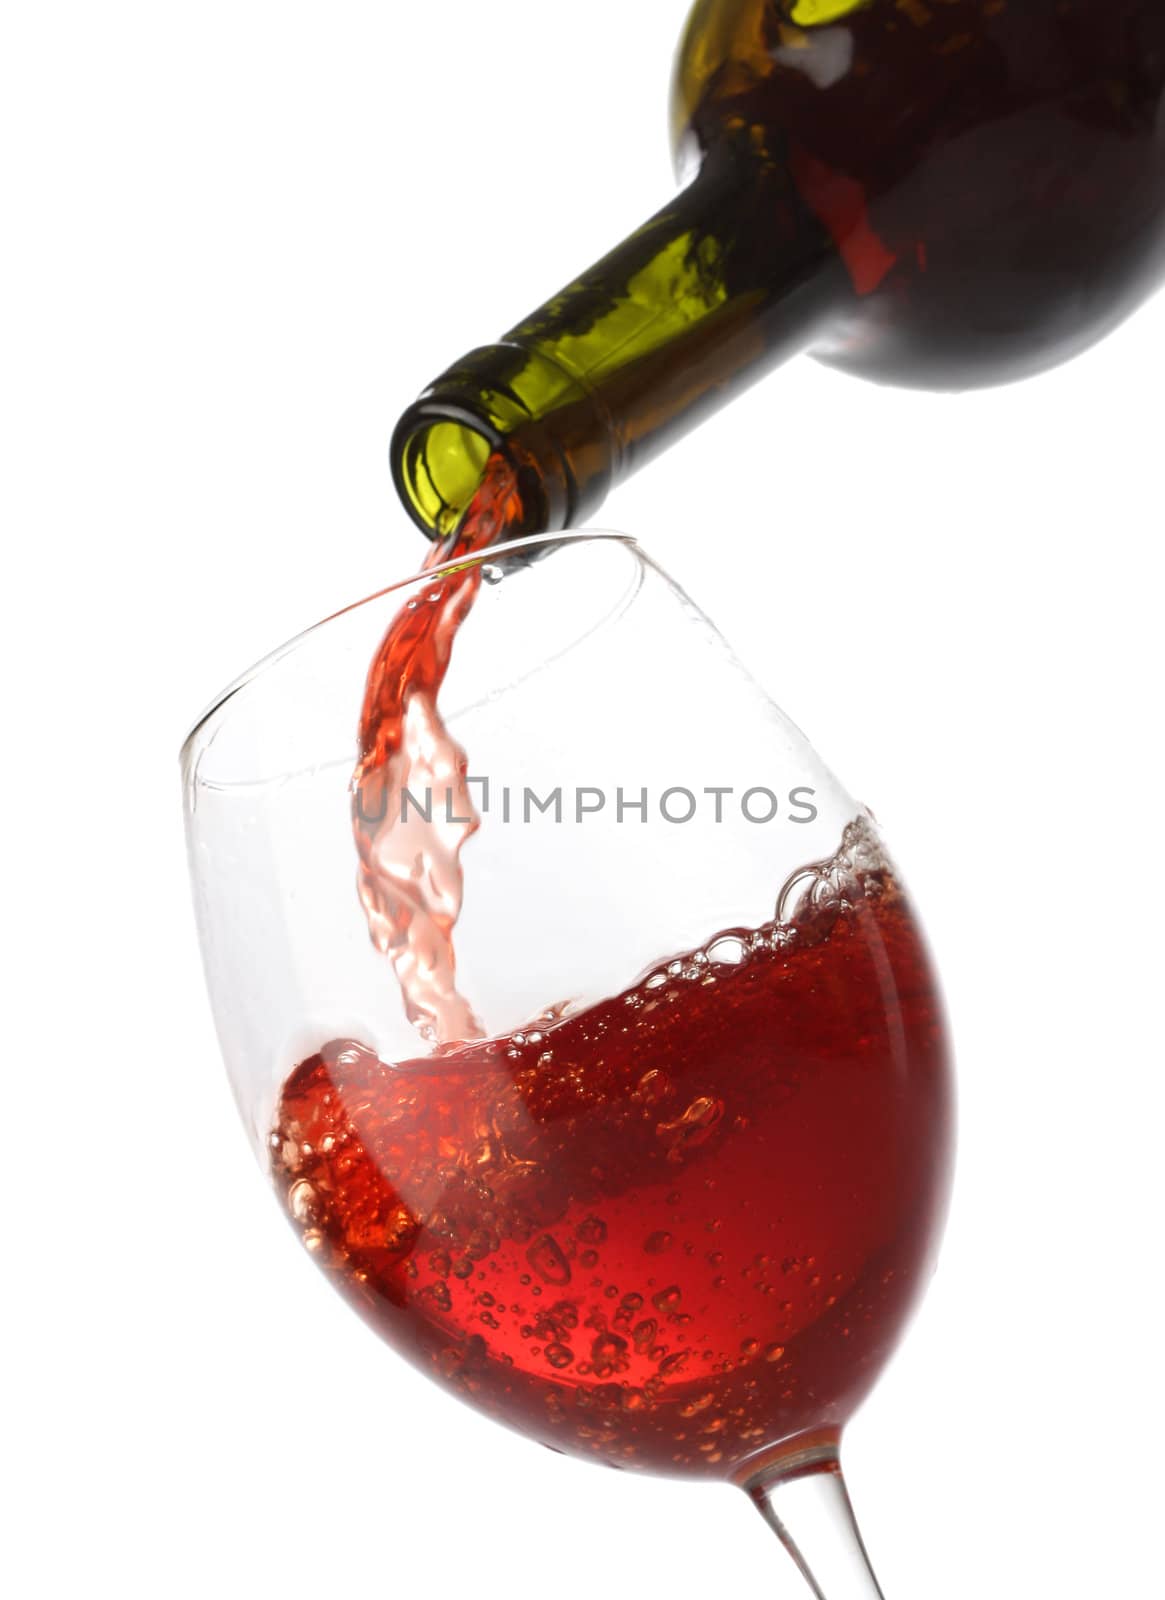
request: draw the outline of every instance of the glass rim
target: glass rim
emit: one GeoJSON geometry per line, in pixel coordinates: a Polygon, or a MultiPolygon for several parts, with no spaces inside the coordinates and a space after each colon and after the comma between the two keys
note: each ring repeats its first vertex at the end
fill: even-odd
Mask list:
{"type": "Polygon", "coordinates": [[[643,560],[647,559],[638,539],[615,530],[583,529],[530,535],[449,560],[434,567],[416,572],[340,608],[301,630],[261,657],[217,694],[195,720],[180,744],[179,758],[184,770],[191,749],[203,729],[232,699],[315,637],[340,620],[395,595],[439,581],[445,576],[476,566],[496,565],[524,553],[532,553],[545,548],[606,542],[623,544],[643,560]]]}

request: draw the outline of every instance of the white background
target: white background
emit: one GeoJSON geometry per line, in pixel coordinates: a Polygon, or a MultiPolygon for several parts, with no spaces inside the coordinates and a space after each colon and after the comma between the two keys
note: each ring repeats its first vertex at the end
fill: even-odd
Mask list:
{"type": "MultiPolygon", "coordinates": [[[[628,1479],[547,1455],[429,1389],[323,1289],[254,1170],[219,1067],[187,901],[176,757],[184,729],[223,682],[288,634],[416,565],[422,543],[393,502],[385,451],[395,414],[452,356],[499,333],[661,204],[672,188],[665,137],[668,58],[685,0],[449,0],[396,3],[39,3],[0,11],[3,626],[4,1316],[4,1561],[14,1596],[452,1594],[789,1594],[800,1582],[778,1545],[736,1492],[628,1479]]],[[[798,361],[612,498],[605,519],[643,539],[714,617],[846,782],[874,806],[921,903],[946,981],[961,1069],[961,1161],[954,1215],[935,1288],[899,1359],[849,1433],[850,1482],[888,1597],[1141,1592],[1159,1582],[1154,1446],[1162,1415],[1159,1296],[1161,1203],[1160,563],[1165,302],[1158,301],[1101,349],[1054,376],[1003,392],[945,400],[880,391],[798,361]]]]}

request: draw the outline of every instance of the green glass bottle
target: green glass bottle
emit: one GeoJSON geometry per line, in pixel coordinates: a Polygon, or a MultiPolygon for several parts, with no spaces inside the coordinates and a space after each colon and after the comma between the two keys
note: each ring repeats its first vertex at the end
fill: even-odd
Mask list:
{"type": "Polygon", "coordinates": [[[556,531],[592,515],[611,487],[784,359],[803,351],[872,379],[948,390],[1023,378],[1080,352],[1125,318],[1165,276],[1165,0],[698,0],[679,48],[673,99],[673,144],[689,186],[640,230],[497,343],[472,352],[444,373],[401,418],[391,447],[395,482],[407,508],[431,537],[455,530],[492,452],[507,455],[523,475],[532,526],[556,531]]]}

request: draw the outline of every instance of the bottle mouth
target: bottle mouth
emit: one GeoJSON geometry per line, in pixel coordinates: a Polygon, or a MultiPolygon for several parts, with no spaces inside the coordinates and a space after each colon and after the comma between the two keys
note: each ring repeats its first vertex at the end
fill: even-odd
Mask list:
{"type": "Polygon", "coordinates": [[[613,476],[613,453],[611,421],[592,392],[561,363],[536,348],[511,340],[472,351],[427,389],[402,416],[392,437],[391,458],[395,487],[411,517],[430,539],[442,540],[456,532],[483,479],[491,455],[505,456],[521,478],[531,530],[552,531],[570,527],[601,505],[613,476]]]}
{"type": "Polygon", "coordinates": [[[392,443],[391,459],[394,482],[399,496],[410,516],[430,539],[440,542],[455,533],[482,483],[491,454],[507,453],[505,437],[482,419],[448,404],[423,400],[410,407],[398,423],[392,443]]]}

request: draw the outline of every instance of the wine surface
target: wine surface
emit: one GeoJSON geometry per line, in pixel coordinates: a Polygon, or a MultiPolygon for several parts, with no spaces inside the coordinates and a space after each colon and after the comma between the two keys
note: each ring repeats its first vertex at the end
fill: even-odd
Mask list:
{"type": "Polygon", "coordinates": [[[270,1139],[273,1182],[314,1259],[375,1329],[426,1372],[480,1409],[554,1448],[652,1472],[746,1479],[790,1441],[841,1427],[876,1378],[930,1269],[946,1199],[952,1110],[941,1008],[919,928],[869,825],[856,821],[834,860],[806,874],[781,922],[718,936],[704,949],[667,962],[620,994],[576,1013],[556,1006],[513,1036],[452,1046],[425,1060],[390,1065],[357,1040],[335,1040],[293,1070],[283,1087],[270,1139]]]}

